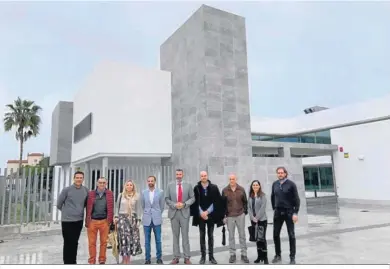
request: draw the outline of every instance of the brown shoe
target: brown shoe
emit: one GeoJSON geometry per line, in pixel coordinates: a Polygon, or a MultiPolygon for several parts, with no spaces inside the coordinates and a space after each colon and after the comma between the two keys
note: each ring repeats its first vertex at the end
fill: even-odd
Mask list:
{"type": "Polygon", "coordinates": [[[171,262],[170,264],[173,265],[175,265],[179,263],[179,259],[178,258],[174,258],[171,262]]]}
{"type": "Polygon", "coordinates": [[[189,258],[185,258],[184,260],[184,264],[189,265],[191,265],[192,264],[189,258]]]}

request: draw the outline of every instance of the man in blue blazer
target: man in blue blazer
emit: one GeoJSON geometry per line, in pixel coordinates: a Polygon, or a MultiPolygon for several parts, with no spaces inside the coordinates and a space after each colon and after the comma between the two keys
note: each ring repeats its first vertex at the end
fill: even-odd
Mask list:
{"type": "Polygon", "coordinates": [[[155,187],[156,183],[156,177],[150,175],[147,180],[148,185],[148,189],[144,190],[141,196],[141,203],[143,211],[142,223],[144,227],[145,243],[145,264],[151,264],[151,234],[152,229],[155,237],[156,248],[156,252],[157,264],[163,264],[162,257],[161,229],[162,221],[162,214],[164,210],[165,198],[163,190],[159,189],[155,187]]]}

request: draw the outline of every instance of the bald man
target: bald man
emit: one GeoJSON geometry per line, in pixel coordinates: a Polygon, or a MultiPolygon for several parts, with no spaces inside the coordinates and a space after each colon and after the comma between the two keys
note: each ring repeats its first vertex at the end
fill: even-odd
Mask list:
{"type": "Polygon", "coordinates": [[[223,209],[222,198],[218,186],[214,184],[208,179],[208,175],[206,171],[200,171],[200,180],[196,186],[194,187],[195,201],[191,206],[191,214],[193,217],[193,221],[192,225],[199,227],[200,240],[201,258],[199,262],[201,264],[205,264],[206,258],[206,229],[207,227],[208,246],[209,262],[212,264],[218,264],[214,257],[214,229],[215,225],[219,226],[223,226],[224,211],[220,209],[223,209]]]}
{"type": "Polygon", "coordinates": [[[230,254],[229,263],[236,263],[235,233],[236,226],[238,231],[239,236],[239,240],[241,251],[241,260],[245,263],[249,263],[247,255],[247,250],[245,230],[245,216],[248,212],[248,205],[247,196],[244,188],[237,184],[237,179],[236,175],[232,174],[229,177],[229,185],[224,188],[222,192],[222,195],[225,200],[226,204],[225,221],[227,225],[229,236],[229,250],[230,254]]]}

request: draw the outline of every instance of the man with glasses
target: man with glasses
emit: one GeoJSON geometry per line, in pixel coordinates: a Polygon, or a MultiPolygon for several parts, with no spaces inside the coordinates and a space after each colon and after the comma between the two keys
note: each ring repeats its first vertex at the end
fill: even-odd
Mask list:
{"type": "Polygon", "coordinates": [[[113,221],[114,201],[113,195],[112,191],[107,189],[107,180],[102,177],[97,180],[97,188],[89,192],[88,197],[87,203],[86,218],[85,225],[87,229],[89,249],[89,257],[88,264],[96,264],[96,258],[97,248],[96,250],[97,235],[99,232],[100,242],[100,248],[98,260],[99,264],[105,264],[106,260],[106,255],[107,243],[109,231],[110,226],[113,221]]]}
{"type": "Polygon", "coordinates": [[[273,225],[274,229],[273,233],[273,237],[275,248],[275,256],[271,263],[277,263],[281,262],[281,248],[280,233],[284,222],[286,222],[289,240],[290,250],[290,264],[295,264],[296,247],[295,230],[294,228],[295,224],[298,220],[298,213],[300,205],[300,200],[297,189],[296,184],[287,178],[288,173],[285,167],[278,167],[276,171],[278,179],[272,184],[271,198],[272,208],[274,211],[274,216],[273,225]]]}

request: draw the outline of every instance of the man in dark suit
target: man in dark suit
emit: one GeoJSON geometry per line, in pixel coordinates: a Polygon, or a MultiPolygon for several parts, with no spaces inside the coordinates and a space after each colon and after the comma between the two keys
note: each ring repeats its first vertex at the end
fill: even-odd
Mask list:
{"type": "Polygon", "coordinates": [[[205,170],[200,173],[200,180],[194,188],[195,199],[195,203],[191,205],[191,216],[193,216],[193,226],[199,226],[201,255],[200,264],[205,264],[206,256],[206,226],[207,228],[208,245],[209,257],[209,262],[212,264],[218,264],[214,257],[214,229],[215,225],[219,226],[223,225],[224,210],[223,209],[222,197],[217,185],[211,183],[205,170]]]}

